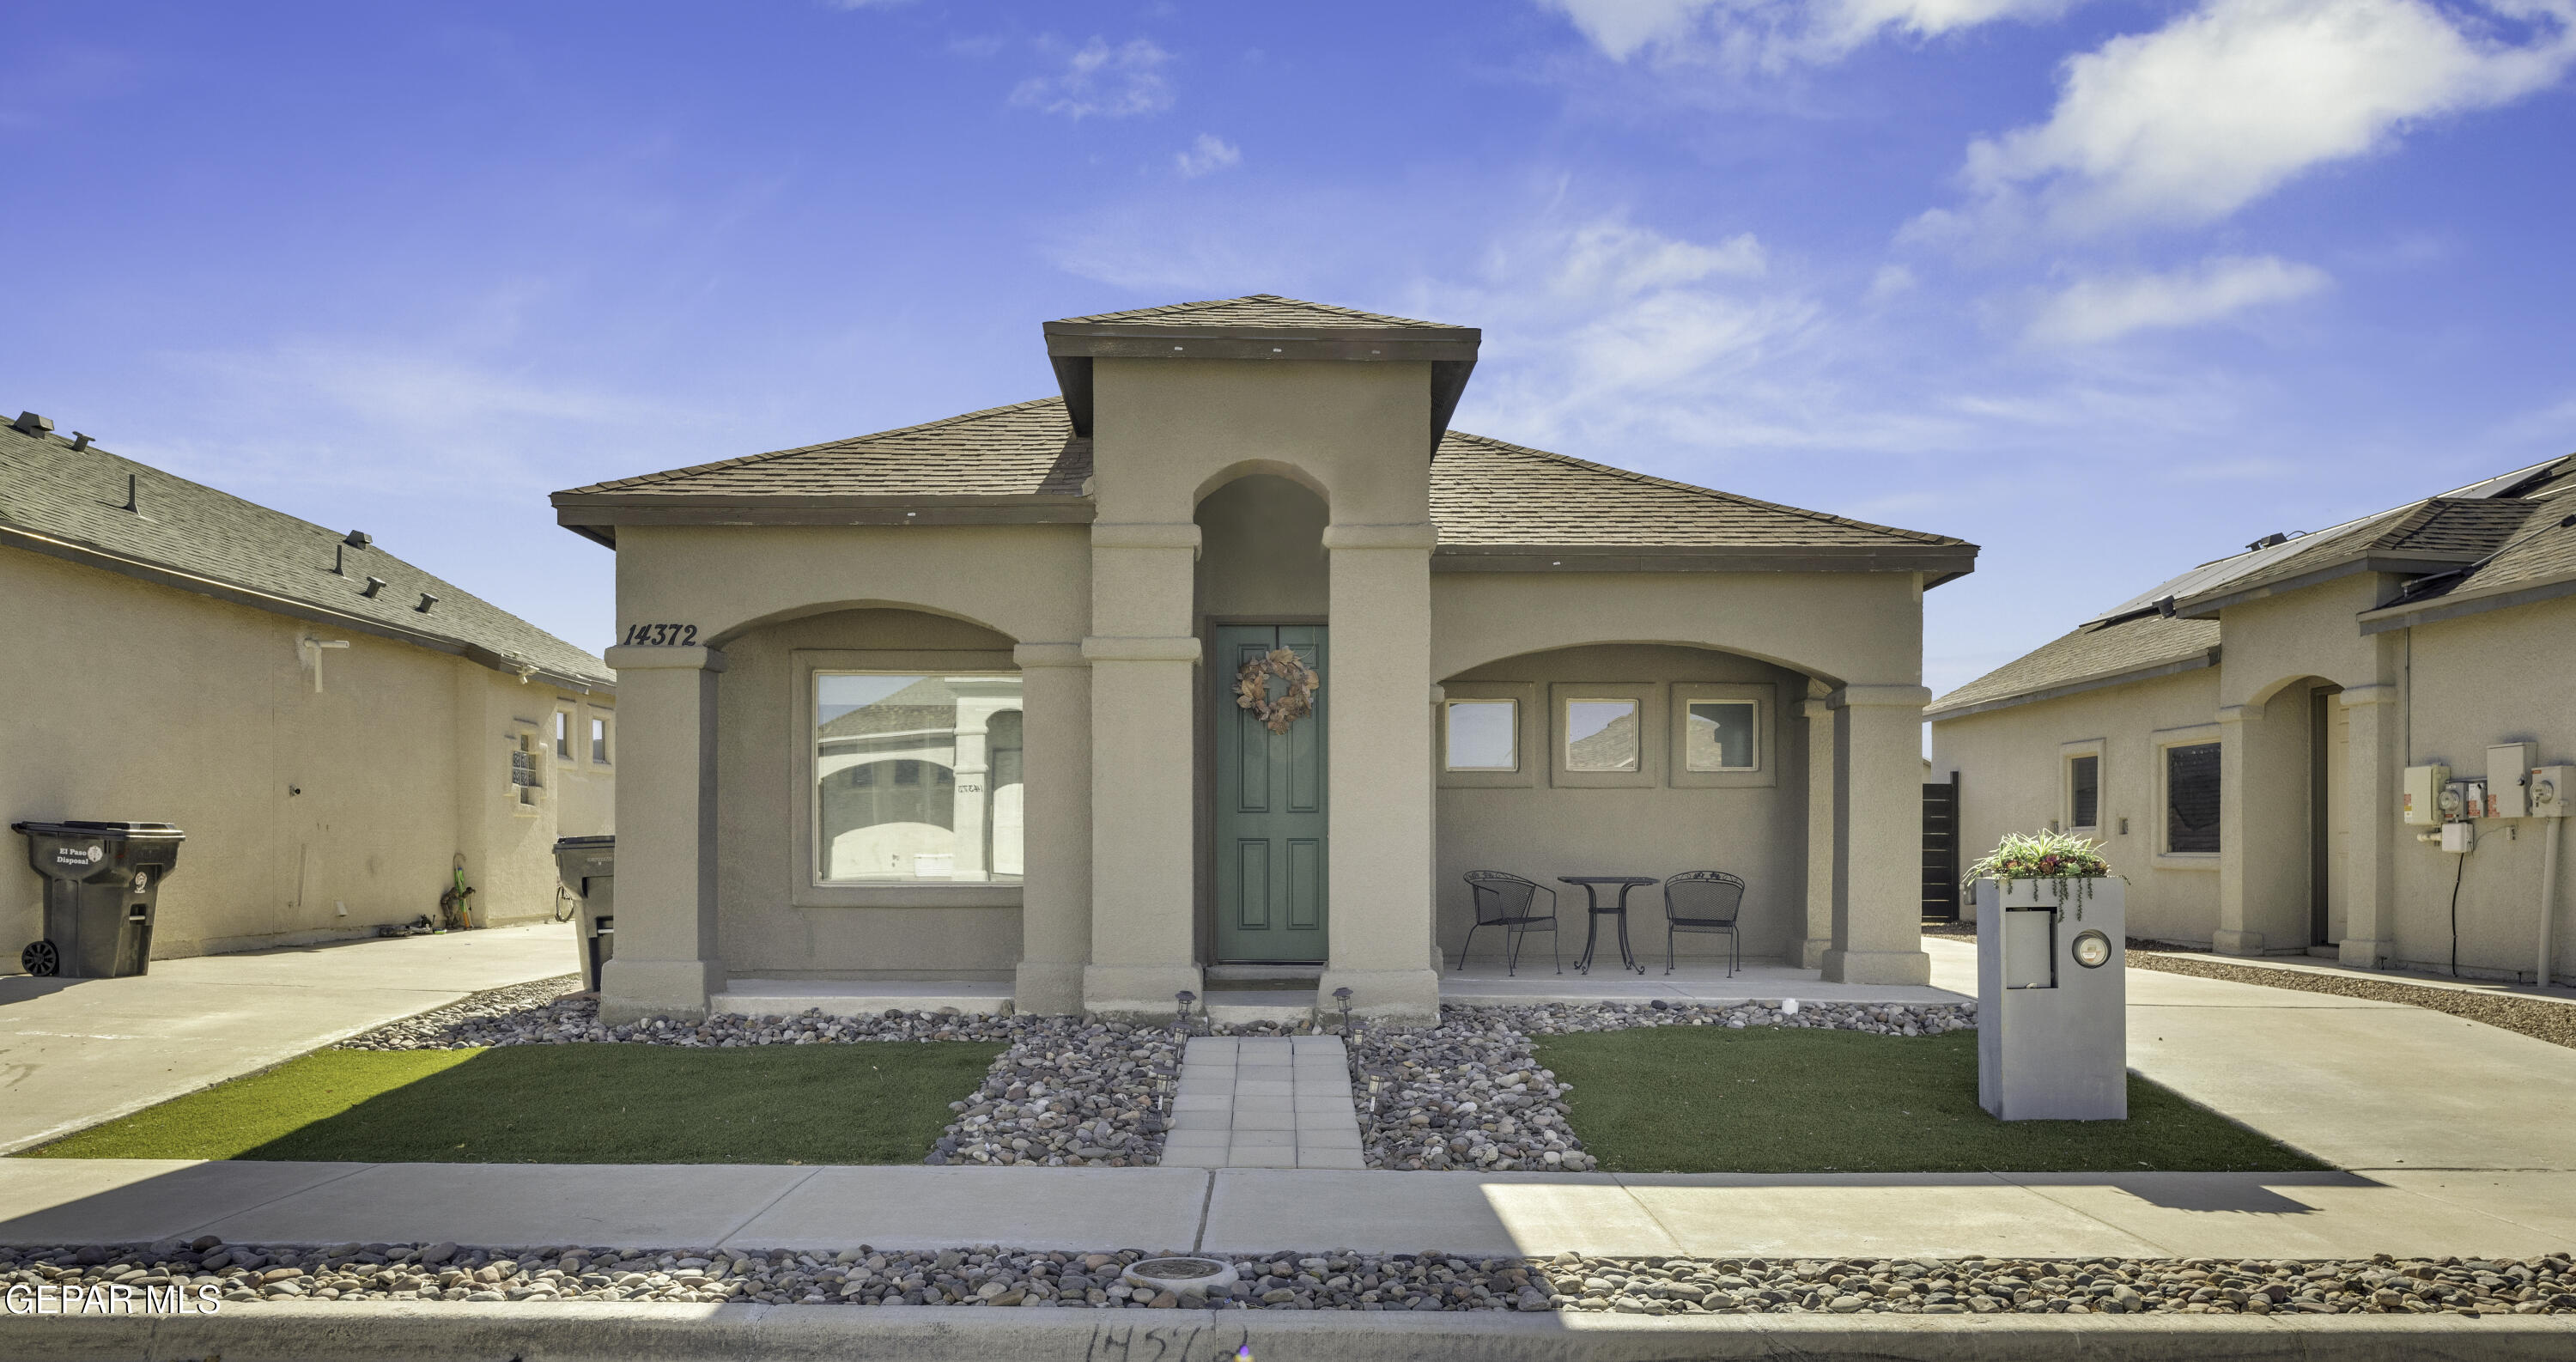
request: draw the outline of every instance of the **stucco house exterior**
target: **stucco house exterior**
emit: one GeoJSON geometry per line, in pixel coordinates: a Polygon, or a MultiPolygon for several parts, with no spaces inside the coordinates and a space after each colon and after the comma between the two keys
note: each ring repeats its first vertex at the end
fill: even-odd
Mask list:
{"type": "MultiPolygon", "coordinates": [[[[1958,773],[1962,847],[1972,856],[2007,831],[2054,826],[2099,839],[2127,885],[2130,933],[2238,954],[2308,953],[2359,967],[2451,970],[2490,977],[2533,978],[2547,844],[2563,819],[2503,818],[2480,821],[2472,853],[2446,854],[2434,826],[2404,821],[2404,771],[2437,764],[2483,780],[2490,747],[2527,742],[2541,765],[2576,760],[2576,456],[2526,467],[2306,535],[2265,534],[2241,553],[2193,568],[2081,624],[2064,636],[1942,697],[1929,708],[1934,780],[1958,773]]],[[[2576,864],[2560,861],[2555,902],[2576,901],[2576,864]]]]}
{"type": "MultiPolygon", "coordinates": [[[[619,950],[603,984],[610,1016],[692,1015],[735,980],[1008,979],[1022,1011],[1166,1014],[1213,971],[1273,971],[1379,1016],[1434,1016],[1443,958],[1467,933],[1471,868],[1553,877],[1730,869],[1748,880],[1744,950],[1857,981],[1923,981],[1918,901],[1921,592],[1973,568],[1974,545],[1669,482],[1447,429],[1478,355],[1479,331],[1261,295],[1057,321],[1043,328],[1058,394],[900,429],[558,492],[560,523],[616,549],[625,778],[620,787],[619,950]],[[1292,658],[1252,681],[1266,705],[1293,707],[1312,671],[1311,713],[1266,716],[1238,705],[1246,667],[1292,658]]],[[[1568,958],[1585,927],[1580,891],[1564,891],[1568,958]]],[[[1660,901],[1635,897],[1634,924],[1660,944],[1660,901]]]]}
{"type": "MultiPolygon", "coordinates": [[[[334,531],[115,455],[30,413],[0,429],[0,627],[12,645],[0,657],[0,823],[71,818],[176,823],[188,836],[158,906],[151,953],[169,957],[348,938],[432,915],[461,858],[477,916],[490,923],[541,918],[555,909],[554,838],[612,828],[615,742],[613,681],[601,660],[383,550],[358,533],[334,531]]],[[[18,970],[21,948],[43,934],[44,887],[13,832],[0,859],[0,970],[18,970]]]]}

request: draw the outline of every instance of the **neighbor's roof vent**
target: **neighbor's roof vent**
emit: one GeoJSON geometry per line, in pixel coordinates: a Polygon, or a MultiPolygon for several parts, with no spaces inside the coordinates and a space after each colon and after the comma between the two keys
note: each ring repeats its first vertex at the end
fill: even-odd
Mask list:
{"type": "Polygon", "coordinates": [[[85,451],[90,447],[93,437],[85,433],[75,431],[72,446],[74,452],[85,451]]]}
{"type": "Polygon", "coordinates": [[[384,579],[370,576],[366,578],[366,584],[362,592],[363,597],[375,598],[387,583],[384,579]]]}
{"type": "Polygon", "coordinates": [[[2290,536],[2281,532],[2274,532],[2247,545],[2248,552],[2276,546],[2287,543],[2290,536]]]}
{"type": "Polygon", "coordinates": [[[429,613],[439,598],[432,594],[424,592],[420,597],[420,602],[414,609],[420,613],[429,613]]]}
{"type": "Polygon", "coordinates": [[[11,428],[28,435],[40,435],[52,432],[55,426],[52,420],[32,412],[22,411],[11,428]]]}
{"type": "Polygon", "coordinates": [[[368,549],[372,543],[372,538],[366,531],[352,530],[344,538],[342,542],[348,546],[360,549],[368,549]]]}

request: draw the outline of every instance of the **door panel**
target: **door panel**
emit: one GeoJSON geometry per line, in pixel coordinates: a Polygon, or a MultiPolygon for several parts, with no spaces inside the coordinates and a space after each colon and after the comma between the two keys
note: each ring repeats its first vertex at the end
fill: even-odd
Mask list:
{"type": "MultiPolygon", "coordinates": [[[[1215,759],[1212,839],[1220,871],[1215,877],[1216,958],[1221,962],[1307,962],[1327,959],[1325,759],[1329,690],[1323,626],[1222,626],[1215,630],[1209,679],[1217,738],[1210,746],[1215,759]],[[1234,700],[1235,676],[1244,664],[1285,646],[1327,681],[1312,713],[1276,735],[1234,700]]],[[[1284,686],[1274,679],[1270,692],[1280,694],[1284,686]]]]}

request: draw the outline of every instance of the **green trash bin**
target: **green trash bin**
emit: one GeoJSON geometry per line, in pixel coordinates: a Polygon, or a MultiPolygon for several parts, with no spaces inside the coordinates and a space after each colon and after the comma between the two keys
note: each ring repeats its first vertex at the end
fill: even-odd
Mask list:
{"type": "Polygon", "coordinates": [[[613,877],[615,836],[611,834],[559,838],[554,847],[561,883],[581,901],[580,924],[577,942],[585,988],[595,993],[600,987],[603,968],[614,952],[613,877]]]}
{"type": "Polygon", "coordinates": [[[46,882],[43,936],[23,949],[20,962],[30,975],[84,978],[105,978],[147,974],[159,886],[175,865],[184,832],[166,823],[68,820],[60,822],[18,822],[11,827],[27,837],[30,864],[46,882]]]}

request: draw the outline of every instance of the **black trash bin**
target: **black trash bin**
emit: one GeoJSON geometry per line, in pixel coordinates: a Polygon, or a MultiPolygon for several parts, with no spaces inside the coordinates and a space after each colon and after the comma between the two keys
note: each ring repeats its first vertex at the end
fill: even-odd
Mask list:
{"type": "Polygon", "coordinates": [[[67,820],[60,822],[18,822],[11,827],[27,837],[30,865],[47,880],[43,936],[23,949],[20,962],[31,975],[89,978],[117,977],[147,974],[158,890],[175,863],[184,832],[166,823],[67,820]]]}
{"type": "Polygon", "coordinates": [[[600,986],[603,968],[614,952],[613,898],[614,834],[558,838],[554,848],[561,882],[581,900],[581,924],[577,938],[585,988],[595,992],[600,986]]]}

